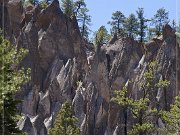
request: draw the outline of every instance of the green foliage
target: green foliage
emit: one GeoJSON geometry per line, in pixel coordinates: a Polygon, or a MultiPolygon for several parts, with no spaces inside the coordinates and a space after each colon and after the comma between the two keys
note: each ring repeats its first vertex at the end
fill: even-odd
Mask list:
{"type": "Polygon", "coordinates": [[[76,122],[78,121],[76,117],[73,116],[73,110],[71,105],[69,104],[71,103],[66,102],[63,106],[58,115],[57,116],[55,123],[54,128],[50,129],[49,131],[49,135],[80,135],[80,129],[76,126],[76,122]]]}
{"type": "Polygon", "coordinates": [[[75,8],[76,14],[78,14],[80,9],[85,8],[86,8],[86,2],[85,4],[84,0],[76,0],[78,1],[74,2],[74,6],[75,8]]]}
{"type": "Polygon", "coordinates": [[[136,12],[138,16],[138,24],[139,22],[138,34],[140,37],[140,42],[142,43],[143,42],[146,35],[146,32],[145,32],[147,28],[147,24],[145,23],[149,20],[145,19],[144,14],[144,9],[142,8],[138,8],[138,10],[136,12]]]}
{"type": "Polygon", "coordinates": [[[44,9],[48,7],[48,5],[47,0],[42,0],[42,2],[41,0],[39,4],[40,6],[40,7],[44,9]]]}
{"type": "Polygon", "coordinates": [[[126,32],[127,33],[129,37],[136,37],[136,36],[138,33],[138,28],[139,24],[138,26],[138,21],[135,15],[134,14],[130,14],[128,18],[125,19],[124,27],[126,32]]]}
{"type": "Polygon", "coordinates": [[[86,8],[86,2],[85,4],[84,0],[78,0],[74,3],[74,7],[76,14],[77,19],[79,26],[79,27],[82,37],[88,41],[89,39],[90,30],[89,27],[91,24],[91,17],[92,16],[88,15],[89,10],[86,8]]]}
{"type": "Polygon", "coordinates": [[[133,125],[132,131],[131,129],[129,132],[129,134],[132,135],[139,135],[139,134],[141,130],[142,135],[148,135],[153,132],[154,132],[154,128],[153,125],[148,122],[146,123],[145,121],[144,123],[140,125],[141,124],[137,124],[133,125]]]}
{"type": "Polygon", "coordinates": [[[74,2],[71,0],[62,0],[62,10],[67,16],[71,18],[75,15],[77,19],[79,27],[82,37],[88,41],[89,39],[89,35],[90,31],[89,27],[91,24],[91,17],[92,16],[88,15],[89,10],[86,7],[86,2],[85,4],[84,0],[78,0],[75,2],[74,2]]]}
{"type": "Polygon", "coordinates": [[[10,42],[0,37],[0,98],[0,114],[1,112],[0,119],[1,125],[0,129],[0,133],[3,133],[7,135],[14,134],[19,134],[23,133],[16,127],[17,117],[18,110],[17,112],[16,106],[19,102],[18,100],[14,99],[14,96],[17,91],[20,90],[21,86],[26,83],[30,80],[29,75],[30,70],[28,69],[29,70],[22,69],[24,68],[19,69],[18,65],[22,60],[27,53],[27,50],[22,49],[18,50],[12,45],[11,46],[10,42]]]}
{"type": "Polygon", "coordinates": [[[170,111],[161,111],[162,119],[165,121],[166,125],[165,131],[167,135],[175,135],[180,134],[180,92],[177,97],[176,96],[174,104],[171,105],[171,107],[170,111]]]}
{"type": "Polygon", "coordinates": [[[64,13],[65,14],[69,17],[71,18],[74,14],[74,5],[73,0],[64,0],[60,1],[62,2],[62,10],[64,13]]]}
{"type": "Polygon", "coordinates": [[[77,18],[81,34],[84,39],[88,40],[89,39],[89,35],[90,31],[89,27],[91,24],[91,17],[92,16],[88,15],[89,10],[85,7],[84,8],[80,8],[78,13],[77,14],[77,18]]]}
{"type": "Polygon", "coordinates": [[[113,101],[118,104],[118,105],[124,109],[128,110],[132,115],[132,116],[134,119],[134,124],[132,121],[132,125],[128,125],[132,128],[128,131],[128,134],[137,135],[148,135],[154,133],[156,129],[155,128],[155,123],[153,123],[152,117],[154,116],[158,117],[159,116],[159,112],[156,108],[156,105],[151,107],[149,106],[151,98],[150,100],[150,97],[151,93],[157,88],[167,87],[169,85],[169,81],[165,80],[160,80],[157,82],[155,74],[155,67],[157,66],[157,62],[153,62],[148,65],[147,70],[144,74],[140,89],[140,93],[142,94],[140,98],[136,99],[133,98],[128,95],[128,89],[125,87],[123,87],[123,89],[119,91],[115,91],[115,95],[117,95],[111,100],[113,101]]]}
{"type": "Polygon", "coordinates": [[[113,21],[109,21],[108,24],[110,24],[112,27],[111,32],[112,30],[112,34],[117,33],[121,33],[124,23],[125,19],[125,17],[123,13],[119,11],[117,11],[113,13],[111,18],[112,20],[113,21]]]}
{"type": "Polygon", "coordinates": [[[168,15],[169,13],[163,8],[159,8],[161,9],[157,10],[156,14],[154,16],[153,20],[153,24],[155,24],[156,31],[156,35],[158,36],[161,35],[163,26],[167,23],[169,22],[168,15]]]}
{"type": "Polygon", "coordinates": [[[95,40],[95,44],[99,44],[98,43],[102,44],[106,44],[109,40],[110,39],[110,35],[108,33],[107,28],[106,30],[105,26],[101,26],[98,30],[96,34],[95,40]]]}

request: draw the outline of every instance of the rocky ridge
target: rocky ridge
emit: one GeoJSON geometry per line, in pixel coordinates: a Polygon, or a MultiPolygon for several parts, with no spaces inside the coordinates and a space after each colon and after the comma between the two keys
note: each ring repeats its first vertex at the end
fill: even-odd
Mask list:
{"type": "MultiPolygon", "coordinates": [[[[170,81],[170,85],[164,90],[158,89],[154,96],[153,100],[158,100],[160,107],[168,109],[174,97],[177,93],[179,86],[180,75],[179,68],[180,63],[177,59],[179,55],[179,47],[176,42],[176,38],[175,33],[169,25],[164,26],[163,35],[161,38],[154,38],[148,42],[145,46],[130,38],[126,37],[121,37],[106,46],[97,45],[94,51],[88,50],[86,42],[82,38],[79,31],[77,22],[75,17],[71,19],[64,15],[60,9],[58,0],[54,0],[46,9],[41,9],[40,6],[23,8],[20,0],[7,0],[5,3],[5,37],[19,48],[23,47],[29,50],[29,54],[23,61],[21,65],[22,66],[31,68],[31,82],[24,86],[21,92],[17,93],[17,97],[23,101],[18,107],[24,116],[18,123],[20,129],[27,132],[30,135],[47,135],[47,128],[51,128],[56,118],[57,113],[65,101],[72,102],[75,115],[79,120],[77,124],[80,127],[82,135],[123,135],[124,131],[120,125],[123,123],[124,117],[123,113],[116,104],[111,102],[114,90],[120,90],[124,85],[128,86],[134,98],[137,98],[140,94],[138,90],[143,74],[146,70],[147,64],[151,61],[156,60],[160,66],[157,72],[157,79],[166,79],[170,81]]],[[[2,0],[0,0],[0,10],[3,10],[2,0]]],[[[161,122],[156,125],[160,126],[161,122]]],[[[0,15],[1,20],[3,15],[0,15]]]]}

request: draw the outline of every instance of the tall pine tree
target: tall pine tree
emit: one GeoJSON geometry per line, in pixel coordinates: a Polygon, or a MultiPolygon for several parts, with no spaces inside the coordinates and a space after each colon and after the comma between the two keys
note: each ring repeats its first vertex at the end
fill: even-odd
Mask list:
{"type": "Polygon", "coordinates": [[[73,0],[62,0],[61,3],[62,1],[62,6],[61,6],[63,13],[69,17],[72,17],[74,14],[74,5],[73,0]]]}
{"type": "Polygon", "coordinates": [[[18,129],[16,124],[18,119],[17,116],[18,112],[16,107],[19,102],[19,101],[14,98],[15,94],[21,87],[24,84],[29,80],[29,75],[24,74],[26,73],[30,73],[23,69],[18,69],[16,68],[17,66],[21,61],[27,52],[23,49],[18,50],[6,40],[1,37],[0,38],[0,115],[0,122],[1,124],[0,129],[0,133],[7,135],[17,134],[19,135],[23,133],[18,129]]]}
{"type": "Polygon", "coordinates": [[[73,111],[72,107],[70,103],[66,102],[67,103],[64,103],[60,111],[57,116],[56,120],[55,121],[54,127],[49,130],[49,135],[80,135],[80,129],[76,126],[77,118],[73,115],[73,111]]]}
{"type": "Polygon", "coordinates": [[[110,24],[112,27],[111,32],[112,30],[112,34],[117,33],[121,33],[122,29],[123,29],[123,25],[125,20],[125,18],[124,14],[120,11],[117,11],[113,13],[111,18],[112,20],[113,21],[109,21],[108,24],[110,24]]]}
{"type": "Polygon", "coordinates": [[[86,2],[85,4],[84,0],[76,0],[78,1],[74,2],[75,11],[76,13],[76,17],[79,13],[79,10],[83,8],[86,8],[86,2]]]}
{"type": "Polygon", "coordinates": [[[169,22],[168,14],[169,16],[169,13],[163,8],[159,8],[161,9],[157,10],[156,14],[154,15],[153,22],[154,26],[155,24],[156,31],[156,35],[159,36],[162,34],[162,30],[163,26],[169,22]]]}
{"type": "Polygon", "coordinates": [[[125,30],[129,37],[133,37],[133,38],[137,36],[138,32],[138,20],[134,14],[130,14],[128,18],[126,18],[124,25],[125,30]]]}
{"type": "Polygon", "coordinates": [[[77,13],[77,18],[80,30],[82,37],[88,41],[89,39],[89,35],[90,31],[89,27],[91,24],[91,17],[92,16],[88,15],[89,10],[85,7],[86,8],[82,8],[80,9],[78,15],[77,13]]]}
{"type": "Polygon", "coordinates": [[[105,44],[109,41],[110,37],[110,35],[108,33],[107,28],[106,30],[105,26],[101,26],[98,30],[95,37],[95,44],[105,44]]]}
{"type": "Polygon", "coordinates": [[[146,35],[147,24],[145,23],[149,20],[145,19],[144,14],[144,9],[142,8],[138,8],[138,10],[136,12],[138,16],[138,24],[139,22],[138,34],[140,37],[140,41],[141,43],[144,42],[144,39],[146,35]]]}

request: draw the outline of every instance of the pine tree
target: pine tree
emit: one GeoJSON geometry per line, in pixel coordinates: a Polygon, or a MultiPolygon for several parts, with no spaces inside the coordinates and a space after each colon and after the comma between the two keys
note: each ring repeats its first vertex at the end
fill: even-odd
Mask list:
{"type": "Polygon", "coordinates": [[[110,35],[108,33],[107,28],[106,30],[105,26],[101,26],[98,30],[95,37],[95,44],[105,44],[109,41],[110,37],[110,35]]]}
{"type": "MultiPolygon", "coordinates": [[[[141,97],[137,99],[135,99],[129,96],[127,87],[123,87],[123,89],[119,91],[115,91],[116,96],[111,100],[113,101],[119,105],[126,113],[129,112],[129,114],[132,114],[134,120],[135,121],[130,123],[133,125],[128,125],[128,127],[127,129],[127,124],[125,124],[126,134],[137,135],[149,135],[154,133],[156,129],[155,126],[155,122],[153,122],[152,117],[156,116],[157,118],[159,114],[159,112],[156,107],[156,103],[155,105],[150,107],[149,105],[152,99],[150,99],[150,94],[151,96],[154,91],[155,93],[156,88],[163,88],[168,86],[169,85],[169,81],[165,80],[159,80],[158,83],[154,83],[157,82],[155,74],[155,68],[154,68],[157,63],[155,62],[153,62],[148,65],[147,70],[144,74],[142,78],[143,78],[139,92],[140,90],[141,94],[141,97]],[[128,131],[126,130],[132,128],[128,131]]],[[[127,123],[127,119],[126,122],[124,123],[127,123]]]]}
{"type": "Polygon", "coordinates": [[[92,16],[88,15],[89,10],[85,7],[84,8],[80,8],[78,14],[77,13],[77,18],[80,30],[82,37],[88,41],[89,39],[89,35],[90,31],[89,27],[91,24],[91,17],[92,16]]]}
{"type": "Polygon", "coordinates": [[[123,26],[125,18],[124,14],[120,11],[117,11],[113,13],[111,18],[112,20],[113,21],[109,21],[108,24],[110,24],[112,27],[111,32],[112,30],[112,34],[117,33],[121,33],[123,29],[123,26]]]}
{"type": "Polygon", "coordinates": [[[85,4],[84,0],[76,0],[78,1],[74,2],[74,4],[76,15],[80,14],[79,11],[81,8],[86,8],[86,2],[85,4]]]}
{"type": "Polygon", "coordinates": [[[138,16],[139,26],[138,34],[140,37],[140,41],[141,43],[144,42],[144,39],[146,35],[147,24],[145,23],[149,20],[145,19],[144,14],[144,9],[142,8],[138,8],[138,10],[136,12],[138,16]]]}
{"type": "Polygon", "coordinates": [[[43,0],[39,2],[40,7],[44,9],[48,7],[48,4],[51,2],[48,0],[43,0]]]}
{"type": "Polygon", "coordinates": [[[71,105],[69,104],[71,103],[65,102],[58,115],[57,116],[54,126],[54,127],[49,130],[49,135],[80,135],[80,129],[76,126],[77,118],[73,116],[73,110],[71,105]]]}
{"type": "Polygon", "coordinates": [[[175,101],[171,106],[171,107],[170,111],[161,111],[161,113],[162,117],[165,122],[166,128],[165,126],[164,132],[169,135],[176,135],[180,134],[180,125],[179,127],[180,123],[180,92],[176,98],[175,97],[175,101]]]}
{"type": "Polygon", "coordinates": [[[28,70],[27,70],[16,68],[21,61],[27,53],[28,52],[23,49],[17,50],[14,46],[10,44],[10,42],[0,37],[0,114],[1,112],[0,118],[0,122],[1,124],[0,129],[0,133],[2,133],[6,135],[14,134],[18,134],[19,135],[23,133],[18,129],[16,125],[17,121],[17,116],[18,112],[16,107],[19,102],[19,101],[14,98],[16,92],[20,89],[22,85],[29,81],[29,77],[25,73],[29,74],[28,70]]]}
{"type": "Polygon", "coordinates": [[[62,9],[63,13],[69,17],[72,17],[74,14],[74,5],[73,0],[62,0],[62,9]]]}
{"type": "Polygon", "coordinates": [[[136,36],[138,33],[138,21],[135,15],[134,14],[130,14],[128,18],[126,18],[124,25],[125,30],[129,37],[136,37],[136,36]]]}
{"type": "Polygon", "coordinates": [[[153,24],[155,24],[156,31],[156,35],[159,36],[161,35],[163,26],[169,22],[168,15],[169,13],[163,8],[159,8],[161,9],[157,10],[156,14],[154,16],[153,20],[153,24]]]}

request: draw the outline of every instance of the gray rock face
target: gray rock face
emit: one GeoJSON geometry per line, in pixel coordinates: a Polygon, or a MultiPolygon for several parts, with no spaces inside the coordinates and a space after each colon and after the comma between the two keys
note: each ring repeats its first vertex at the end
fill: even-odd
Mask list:
{"type": "MultiPolygon", "coordinates": [[[[11,40],[19,48],[23,47],[29,50],[29,54],[20,65],[26,68],[31,68],[31,81],[16,96],[24,101],[18,107],[24,115],[18,124],[20,129],[26,131],[30,135],[46,135],[48,130],[54,123],[56,116],[62,105],[66,101],[72,102],[74,113],[78,120],[77,125],[80,129],[82,135],[124,135],[124,129],[122,126],[125,118],[124,111],[115,104],[110,101],[114,94],[114,90],[120,90],[125,84],[130,89],[130,93],[135,100],[142,94],[138,92],[140,88],[140,83],[143,79],[143,73],[146,71],[147,63],[156,60],[160,66],[157,70],[157,79],[166,79],[170,81],[170,86],[165,89],[157,89],[156,96],[151,100],[158,100],[160,108],[169,109],[173,99],[177,92],[176,88],[180,87],[178,81],[180,72],[175,70],[180,63],[177,59],[179,55],[179,46],[176,45],[176,38],[173,30],[167,24],[164,28],[162,38],[155,38],[148,42],[145,47],[133,39],[126,37],[114,37],[112,41],[106,46],[97,45],[95,49],[91,47],[86,48],[87,44],[82,38],[79,31],[77,22],[75,17],[71,19],[64,15],[60,9],[58,0],[54,0],[46,9],[42,9],[38,6],[34,7],[28,7],[22,12],[20,0],[10,0],[5,3],[6,13],[6,36],[9,40],[14,36],[16,40],[11,40]],[[18,12],[14,17],[13,12],[18,12]],[[9,33],[13,29],[14,33],[9,33]]],[[[158,120],[159,126],[163,127],[162,120],[158,120]]],[[[132,122],[131,117],[127,118],[128,124],[132,122]]],[[[3,19],[1,14],[0,20],[3,19]]],[[[0,6],[1,11],[3,6],[0,6]]]]}

